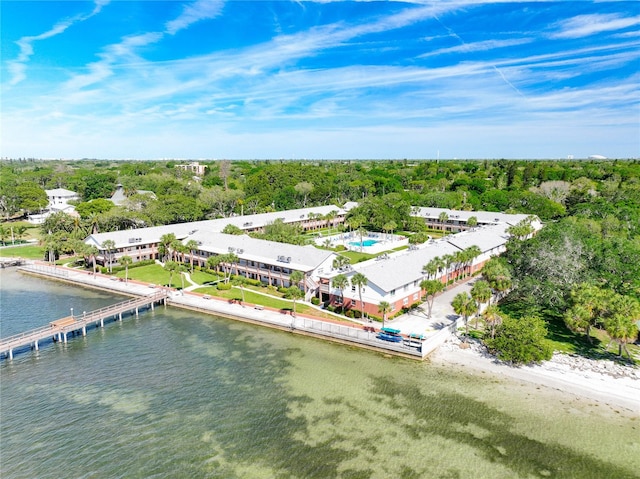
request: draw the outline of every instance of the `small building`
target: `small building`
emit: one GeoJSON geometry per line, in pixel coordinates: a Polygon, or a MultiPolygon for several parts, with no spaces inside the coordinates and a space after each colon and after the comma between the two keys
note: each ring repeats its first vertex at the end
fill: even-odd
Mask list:
{"type": "Polygon", "coordinates": [[[191,172],[196,176],[200,177],[204,176],[207,165],[202,165],[198,162],[192,162],[188,164],[183,164],[175,165],[175,168],[191,172]]]}
{"type": "Polygon", "coordinates": [[[48,200],[48,206],[38,214],[29,215],[28,220],[30,223],[37,224],[43,224],[47,217],[54,213],[63,212],[72,216],[78,216],[73,205],[68,203],[72,201],[79,201],[81,198],[78,193],[62,188],[58,188],[50,190],[45,190],[48,200]]]}

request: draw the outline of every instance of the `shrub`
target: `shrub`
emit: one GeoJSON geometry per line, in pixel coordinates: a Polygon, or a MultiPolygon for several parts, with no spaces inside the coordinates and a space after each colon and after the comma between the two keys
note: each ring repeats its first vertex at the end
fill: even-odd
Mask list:
{"type": "Polygon", "coordinates": [[[311,303],[316,306],[320,304],[320,299],[316,297],[312,297],[311,299],[311,303]]]}
{"type": "Polygon", "coordinates": [[[230,283],[226,283],[220,282],[218,283],[217,284],[217,289],[220,290],[229,290],[232,288],[232,284],[230,283]]]}
{"type": "Polygon", "coordinates": [[[505,316],[502,323],[496,330],[495,339],[487,339],[485,342],[490,349],[496,352],[499,359],[516,364],[536,363],[541,361],[550,359],[552,355],[552,347],[546,338],[547,332],[546,324],[541,318],[533,316],[526,316],[516,319],[505,316]]]}

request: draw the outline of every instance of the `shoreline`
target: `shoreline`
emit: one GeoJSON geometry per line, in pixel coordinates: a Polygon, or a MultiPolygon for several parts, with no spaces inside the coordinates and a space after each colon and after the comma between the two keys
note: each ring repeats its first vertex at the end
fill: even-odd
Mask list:
{"type": "MultiPolygon", "coordinates": [[[[470,369],[487,372],[496,377],[539,385],[549,389],[563,392],[580,398],[591,399],[610,406],[623,408],[640,417],[640,368],[621,366],[611,361],[595,360],[555,353],[552,359],[539,365],[515,367],[500,361],[488,354],[480,342],[470,342],[470,347],[466,349],[459,348],[460,340],[453,333],[446,341],[422,359],[440,365],[456,365],[466,372],[470,369]]],[[[142,289],[138,291],[127,291],[122,288],[123,284],[109,281],[95,276],[61,277],[26,270],[21,268],[22,272],[36,276],[41,276],[76,286],[130,296],[148,295],[149,284],[132,281],[125,286],[142,289]]],[[[244,317],[248,314],[258,313],[250,308],[244,309],[245,316],[238,311],[227,308],[227,304],[219,304],[224,310],[212,307],[214,302],[202,301],[208,305],[182,304],[174,298],[169,298],[173,306],[180,308],[198,310],[203,313],[217,315],[262,326],[291,331],[287,324],[270,324],[262,318],[244,317]]],[[[351,342],[332,340],[336,342],[375,351],[381,354],[394,354],[394,352],[351,342]]],[[[333,339],[326,336],[306,333],[305,335],[328,341],[333,339]]],[[[299,335],[302,330],[295,330],[299,335]]]]}
{"type": "Polygon", "coordinates": [[[538,385],[550,390],[554,390],[584,399],[590,399],[614,408],[622,408],[640,417],[640,369],[617,365],[610,361],[596,361],[555,352],[552,359],[541,364],[529,366],[514,366],[501,362],[488,354],[479,343],[470,343],[470,347],[466,349],[460,348],[458,339],[453,337],[428,357],[432,363],[440,365],[456,365],[465,370],[471,369],[488,373],[499,378],[538,385]],[[603,368],[608,372],[602,372],[603,368]]]}

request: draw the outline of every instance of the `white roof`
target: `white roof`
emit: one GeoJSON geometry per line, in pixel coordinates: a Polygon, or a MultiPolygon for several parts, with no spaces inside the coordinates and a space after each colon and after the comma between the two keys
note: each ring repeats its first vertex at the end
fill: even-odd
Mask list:
{"type": "Polygon", "coordinates": [[[231,235],[220,233],[213,233],[205,231],[198,231],[185,239],[185,241],[194,240],[199,242],[198,250],[218,254],[234,253],[240,258],[250,261],[254,261],[274,265],[279,265],[283,267],[306,272],[312,271],[328,259],[335,256],[334,252],[318,249],[310,245],[300,246],[252,238],[247,235],[231,235]]]}
{"type": "Polygon", "coordinates": [[[444,212],[448,215],[449,220],[456,220],[465,222],[471,217],[476,217],[479,225],[486,224],[492,224],[505,223],[514,225],[521,221],[526,219],[532,215],[524,214],[510,214],[499,212],[473,211],[452,210],[444,208],[424,207],[419,207],[415,216],[437,220],[439,219],[439,215],[444,212]]]}
{"type": "Polygon", "coordinates": [[[402,286],[417,281],[421,281],[425,275],[422,268],[435,257],[453,254],[460,250],[448,242],[440,240],[430,243],[419,249],[410,251],[409,250],[404,254],[390,256],[388,259],[371,262],[362,267],[354,266],[355,272],[363,273],[369,282],[376,285],[385,292],[389,292],[402,286]]]}
{"type": "Polygon", "coordinates": [[[78,193],[62,188],[55,188],[57,189],[45,190],[47,196],[50,197],[54,196],[57,197],[67,197],[78,196],[78,193]]]}
{"type": "Polygon", "coordinates": [[[500,224],[487,226],[471,231],[467,231],[452,235],[446,238],[447,242],[455,246],[461,250],[464,250],[474,245],[478,246],[483,253],[493,250],[506,244],[509,236],[505,231],[509,224],[500,224]]]}

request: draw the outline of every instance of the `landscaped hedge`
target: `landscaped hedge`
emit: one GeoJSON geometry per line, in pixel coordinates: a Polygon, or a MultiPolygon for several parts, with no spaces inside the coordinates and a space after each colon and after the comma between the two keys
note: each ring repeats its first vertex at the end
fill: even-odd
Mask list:
{"type": "Polygon", "coordinates": [[[218,283],[217,284],[217,289],[220,290],[229,290],[232,288],[232,284],[230,283],[226,283],[220,282],[218,283]]]}

